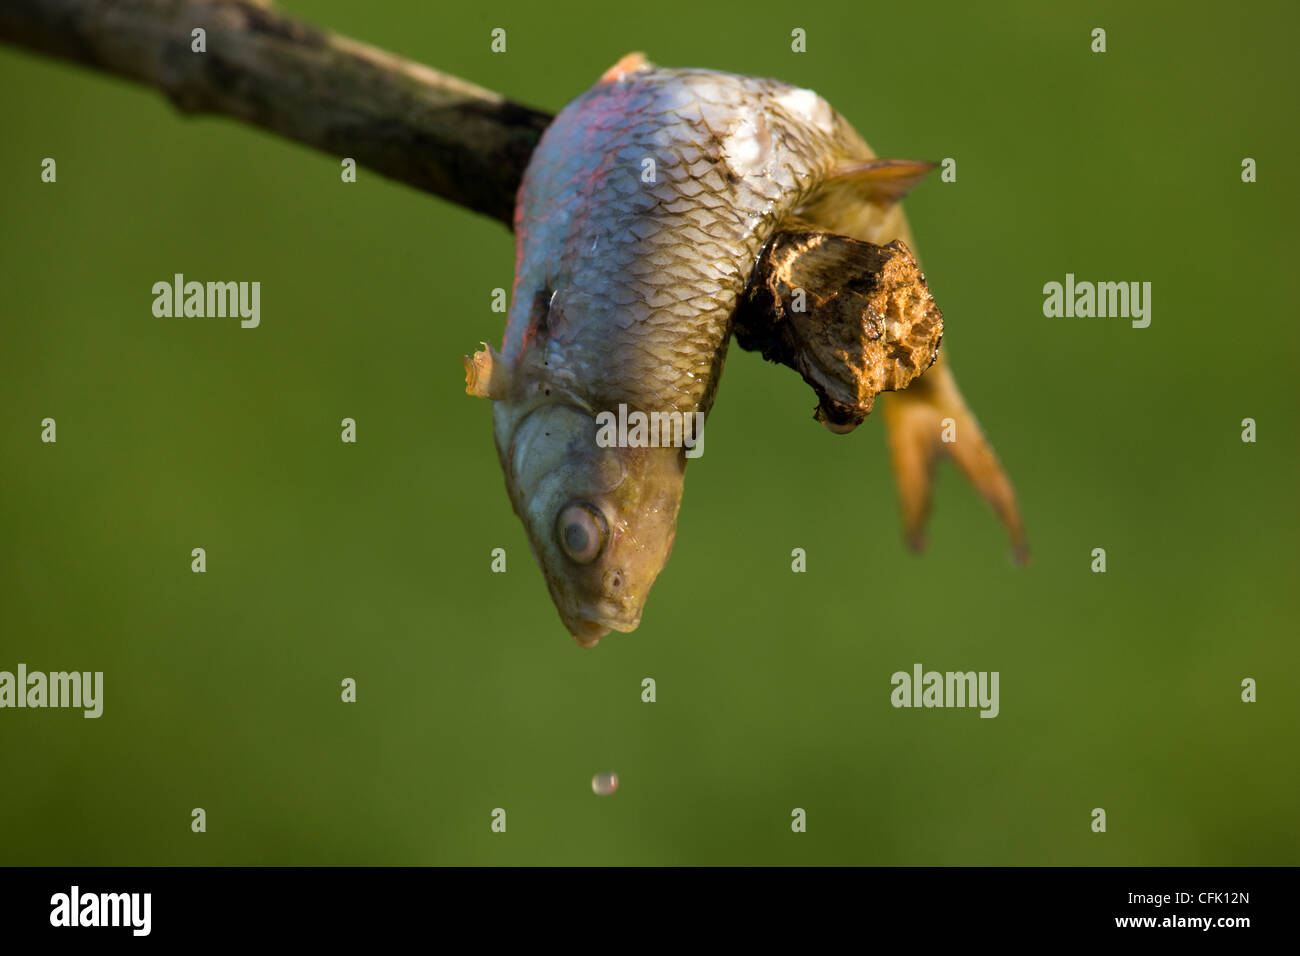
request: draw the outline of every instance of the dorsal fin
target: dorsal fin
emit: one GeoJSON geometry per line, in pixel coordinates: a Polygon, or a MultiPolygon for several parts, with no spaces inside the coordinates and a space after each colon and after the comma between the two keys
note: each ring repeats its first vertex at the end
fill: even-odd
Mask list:
{"type": "Polygon", "coordinates": [[[937,163],[922,161],[887,159],[875,159],[846,165],[835,170],[823,184],[822,189],[826,191],[851,190],[864,200],[886,207],[899,201],[931,170],[937,167],[937,163]]]}

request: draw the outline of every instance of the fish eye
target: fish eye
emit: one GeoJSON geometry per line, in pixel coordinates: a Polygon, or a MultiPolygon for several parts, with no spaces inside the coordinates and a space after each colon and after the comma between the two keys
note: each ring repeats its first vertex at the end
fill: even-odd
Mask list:
{"type": "Polygon", "coordinates": [[[557,519],[556,534],[559,545],[568,557],[576,563],[585,565],[594,562],[605,546],[608,535],[608,524],[602,512],[587,502],[573,502],[561,510],[557,519]]]}

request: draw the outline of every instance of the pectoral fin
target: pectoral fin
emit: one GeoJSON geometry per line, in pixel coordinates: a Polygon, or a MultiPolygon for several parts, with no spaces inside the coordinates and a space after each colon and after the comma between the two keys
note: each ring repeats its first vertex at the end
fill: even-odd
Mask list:
{"type": "Polygon", "coordinates": [[[481,349],[475,352],[473,356],[467,355],[463,356],[463,362],[466,378],[466,393],[473,396],[497,400],[505,396],[508,389],[508,379],[506,367],[499,353],[485,343],[481,343],[481,349]]]}

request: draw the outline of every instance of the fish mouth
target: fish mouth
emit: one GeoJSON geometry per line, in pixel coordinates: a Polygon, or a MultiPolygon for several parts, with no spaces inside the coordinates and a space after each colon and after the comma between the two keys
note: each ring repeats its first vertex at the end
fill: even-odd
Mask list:
{"type": "Polygon", "coordinates": [[[627,633],[636,629],[640,622],[639,617],[625,621],[611,618],[600,618],[596,616],[586,615],[564,622],[577,643],[584,648],[594,648],[600,640],[612,631],[627,633]]]}
{"type": "Polygon", "coordinates": [[[613,630],[597,621],[584,619],[575,621],[568,625],[570,631],[577,643],[584,648],[591,648],[596,646],[602,638],[613,630]]]}

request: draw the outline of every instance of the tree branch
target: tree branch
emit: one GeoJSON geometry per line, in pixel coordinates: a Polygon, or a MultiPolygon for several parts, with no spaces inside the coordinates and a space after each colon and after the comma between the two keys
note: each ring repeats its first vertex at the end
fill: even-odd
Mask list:
{"type": "Polygon", "coordinates": [[[183,112],[221,114],[239,119],[340,157],[348,157],[381,174],[511,225],[516,191],[531,152],[552,116],[509,101],[500,95],[382,50],[308,26],[253,0],[0,0],[0,40],[119,75],[159,89],[183,112]],[[206,53],[192,52],[192,29],[206,30],[206,53]]]}

